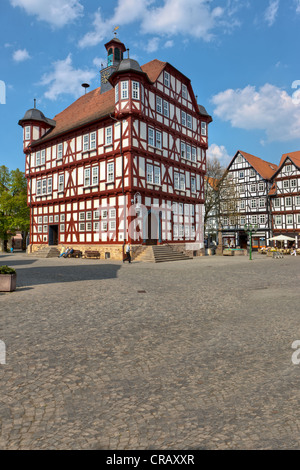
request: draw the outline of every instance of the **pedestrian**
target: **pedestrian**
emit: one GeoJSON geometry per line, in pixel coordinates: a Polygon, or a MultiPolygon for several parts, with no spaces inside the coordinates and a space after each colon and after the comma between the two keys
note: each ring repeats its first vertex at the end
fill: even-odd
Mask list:
{"type": "Polygon", "coordinates": [[[123,260],[123,263],[128,260],[130,264],[131,262],[131,250],[130,243],[128,243],[126,247],[126,252],[125,250],[126,256],[123,260]]]}

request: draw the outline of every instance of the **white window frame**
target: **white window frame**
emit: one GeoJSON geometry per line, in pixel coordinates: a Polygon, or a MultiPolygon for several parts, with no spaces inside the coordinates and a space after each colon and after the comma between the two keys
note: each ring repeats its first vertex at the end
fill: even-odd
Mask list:
{"type": "Polygon", "coordinates": [[[47,193],[47,179],[43,179],[42,182],[42,195],[46,195],[47,193]]]}
{"type": "Polygon", "coordinates": [[[286,224],[288,225],[292,225],[293,223],[293,214],[287,214],[286,217],[286,224]]]}
{"type": "Polygon", "coordinates": [[[274,201],[274,209],[276,206],[276,208],[280,207],[280,198],[275,198],[274,201]]]}
{"type": "Polygon", "coordinates": [[[192,176],[191,177],[191,191],[192,193],[196,193],[196,177],[192,176]]]}
{"type": "Polygon", "coordinates": [[[43,195],[42,194],[42,181],[40,180],[38,180],[37,183],[36,195],[39,196],[43,195]]]}
{"type": "Polygon", "coordinates": [[[186,117],[186,112],[182,110],[181,113],[181,122],[182,126],[186,127],[187,118],[186,117]]]}
{"type": "Polygon", "coordinates": [[[206,136],[207,134],[207,123],[204,121],[202,121],[201,124],[201,135],[206,136]]]}
{"type": "Polygon", "coordinates": [[[156,96],[156,111],[160,114],[162,114],[163,110],[163,104],[162,106],[163,101],[161,97],[160,96],[156,96]]]}
{"type": "Polygon", "coordinates": [[[187,128],[191,130],[192,128],[192,116],[189,114],[187,114],[187,122],[186,120],[187,124],[187,128]]]}
{"type": "Polygon", "coordinates": [[[91,181],[91,168],[89,167],[90,168],[85,168],[84,171],[84,187],[87,188],[85,187],[90,187],[91,181]]]}
{"type": "Polygon", "coordinates": [[[282,225],[282,215],[275,215],[275,219],[274,221],[276,226],[281,225],[282,225]]]}
{"type": "Polygon", "coordinates": [[[292,205],[292,197],[289,196],[285,198],[285,206],[287,207],[291,207],[292,205]]]}
{"type": "Polygon", "coordinates": [[[165,100],[163,102],[163,115],[168,118],[169,118],[169,102],[165,100]]]}
{"type": "Polygon", "coordinates": [[[164,84],[166,87],[170,87],[170,74],[166,71],[164,71],[164,84]]]}
{"type": "Polygon", "coordinates": [[[292,179],[291,181],[290,179],[290,186],[291,188],[295,188],[297,185],[297,180],[296,179],[292,179]]]}
{"type": "Polygon", "coordinates": [[[251,206],[252,210],[253,208],[257,208],[257,203],[256,199],[251,199],[251,206]]]}
{"type": "Polygon", "coordinates": [[[140,83],[136,81],[132,81],[132,99],[135,100],[140,100],[140,83]]]}
{"type": "Polygon", "coordinates": [[[47,180],[47,194],[52,194],[53,188],[53,181],[52,177],[49,177],[47,180]]]}
{"type": "Polygon", "coordinates": [[[196,147],[192,147],[191,154],[191,161],[193,162],[197,162],[197,152],[196,147]]]}
{"type": "Polygon", "coordinates": [[[58,192],[63,192],[64,190],[64,174],[59,174],[58,177],[58,192]]]}
{"type": "Polygon", "coordinates": [[[92,166],[92,186],[97,186],[99,182],[99,168],[98,166],[94,166],[93,168],[92,166]]]}
{"type": "Polygon", "coordinates": [[[186,158],[186,143],[181,141],[181,158],[187,159],[186,158]]]}
{"type": "Polygon", "coordinates": [[[181,173],[180,174],[180,189],[181,191],[185,191],[186,183],[185,178],[185,174],[181,173]]]}
{"type": "Polygon", "coordinates": [[[300,196],[296,196],[295,199],[295,204],[296,206],[300,206],[300,196]]]}
{"type": "Polygon", "coordinates": [[[154,128],[150,127],[148,127],[148,145],[154,147],[155,145],[155,135],[154,128]]]}
{"type": "Polygon", "coordinates": [[[154,172],[153,165],[149,164],[147,164],[146,171],[146,177],[147,183],[152,184],[153,184],[154,174],[154,172]]]}
{"type": "Polygon", "coordinates": [[[190,161],[191,161],[191,146],[188,144],[186,144],[186,159],[190,161]]]}
{"type": "Polygon", "coordinates": [[[121,84],[121,100],[128,99],[129,97],[128,84],[128,80],[124,81],[122,81],[121,84]]]}
{"type": "Polygon", "coordinates": [[[161,131],[156,130],[155,135],[156,140],[155,145],[156,143],[156,148],[161,150],[162,148],[162,135],[161,131]]]}
{"type": "Polygon", "coordinates": [[[264,208],[266,206],[266,202],[264,198],[260,198],[259,201],[259,206],[260,208],[264,208]]]}
{"type": "Polygon", "coordinates": [[[260,192],[264,191],[264,183],[259,183],[258,188],[258,189],[260,192]]]}
{"type": "Polygon", "coordinates": [[[115,176],[114,173],[114,162],[108,162],[107,165],[107,182],[109,183],[113,183],[114,181],[115,176]]]}
{"type": "Polygon", "coordinates": [[[61,160],[63,157],[63,145],[64,144],[60,143],[58,144],[57,145],[57,160],[61,160]]]}
{"type": "Polygon", "coordinates": [[[155,164],[154,169],[154,184],[157,185],[161,185],[161,170],[160,166],[156,166],[155,164]]]}
{"type": "Polygon", "coordinates": [[[30,140],[31,132],[31,127],[29,126],[25,126],[24,133],[24,140],[30,140]]]}
{"type": "Polygon", "coordinates": [[[178,172],[174,172],[174,188],[175,190],[179,190],[180,188],[180,179],[179,174],[178,172]]]}
{"type": "Polygon", "coordinates": [[[110,127],[105,128],[105,145],[112,145],[112,126],[108,126],[110,127]]]}

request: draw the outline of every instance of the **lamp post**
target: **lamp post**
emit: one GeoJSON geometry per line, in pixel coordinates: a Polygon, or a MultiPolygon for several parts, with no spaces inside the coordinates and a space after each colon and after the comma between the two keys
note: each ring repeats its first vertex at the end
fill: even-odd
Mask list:
{"type": "Polygon", "coordinates": [[[249,237],[249,260],[252,260],[252,233],[257,231],[258,227],[257,225],[247,224],[245,224],[244,227],[245,232],[247,232],[249,237]]]}

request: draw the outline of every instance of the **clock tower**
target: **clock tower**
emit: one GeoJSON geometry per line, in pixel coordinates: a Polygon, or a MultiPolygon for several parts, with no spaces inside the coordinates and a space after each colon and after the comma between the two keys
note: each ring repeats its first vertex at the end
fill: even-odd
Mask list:
{"type": "Polygon", "coordinates": [[[125,46],[116,36],[114,38],[104,45],[107,51],[107,67],[103,68],[100,72],[101,78],[101,95],[112,88],[112,86],[108,79],[118,66],[123,59],[123,54],[126,50],[125,46]]]}

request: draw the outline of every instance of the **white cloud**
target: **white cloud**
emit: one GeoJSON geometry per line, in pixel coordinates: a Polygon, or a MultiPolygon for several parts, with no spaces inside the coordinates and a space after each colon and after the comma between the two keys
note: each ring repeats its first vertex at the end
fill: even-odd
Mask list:
{"type": "Polygon", "coordinates": [[[157,51],[159,46],[159,38],[157,37],[152,37],[148,42],[145,48],[145,50],[149,53],[151,53],[157,51]]]}
{"type": "Polygon", "coordinates": [[[119,0],[113,14],[110,18],[104,20],[100,9],[94,14],[93,29],[87,33],[79,42],[80,47],[93,46],[99,44],[111,31],[111,35],[114,27],[133,23],[137,21],[140,23],[140,29],[142,33],[158,36],[182,35],[200,38],[206,41],[210,41],[214,36],[214,30],[220,26],[224,31],[239,25],[234,16],[236,10],[232,7],[237,4],[235,0],[228,0],[224,8],[218,7],[213,8],[211,0],[163,0],[162,6],[155,6],[154,0],[119,0]]]}
{"type": "Polygon", "coordinates": [[[45,97],[51,100],[56,100],[61,94],[70,94],[77,98],[82,94],[81,84],[85,82],[90,83],[91,80],[94,79],[97,73],[95,70],[85,70],[73,68],[71,54],[69,54],[65,60],[59,60],[53,63],[53,71],[49,73],[45,73],[42,77],[41,82],[38,84],[49,87],[44,94],[45,97]]]}
{"type": "Polygon", "coordinates": [[[165,48],[169,48],[173,47],[174,43],[174,41],[172,40],[167,40],[164,45],[165,48]]]}
{"type": "Polygon", "coordinates": [[[77,18],[83,14],[83,7],[79,1],[80,0],[10,0],[11,5],[14,7],[20,7],[24,9],[27,14],[37,16],[38,20],[44,21],[55,27],[61,27],[68,23],[72,22],[77,18]]]}
{"type": "Polygon", "coordinates": [[[233,157],[228,154],[228,153],[224,145],[221,145],[214,144],[210,145],[207,151],[207,157],[212,160],[216,159],[219,160],[222,165],[227,166],[233,157]]]}
{"type": "Polygon", "coordinates": [[[25,49],[18,49],[20,50],[16,50],[13,54],[13,60],[16,62],[22,62],[26,60],[30,59],[30,56],[27,50],[25,49]]]}
{"type": "Polygon", "coordinates": [[[286,91],[271,84],[266,84],[258,90],[254,87],[249,85],[242,89],[228,89],[219,93],[212,98],[212,102],[215,106],[214,114],[223,120],[231,123],[232,127],[248,130],[260,130],[264,131],[269,142],[278,141],[287,141],[300,138],[300,104],[297,103],[299,94],[297,90],[290,96],[286,91]]]}
{"type": "Polygon", "coordinates": [[[102,68],[107,65],[107,58],[96,57],[93,59],[93,63],[96,67],[101,68],[102,68]]]}
{"type": "Polygon", "coordinates": [[[268,7],[265,12],[264,17],[265,20],[269,26],[272,26],[274,23],[275,22],[279,7],[280,0],[270,0],[269,3],[268,7]]]}
{"type": "Polygon", "coordinates": [[[295,0],[296,13],[300,13],[300,0],[295,0]]]}

